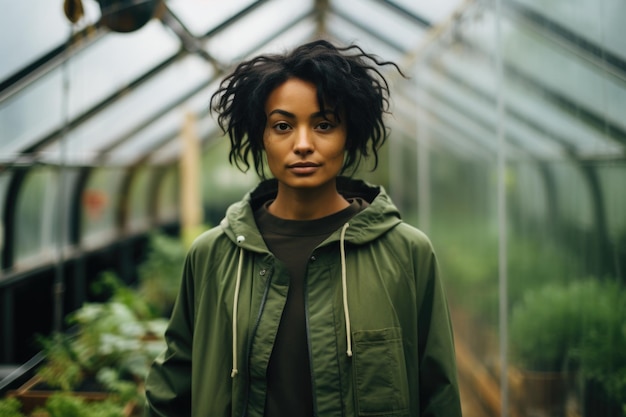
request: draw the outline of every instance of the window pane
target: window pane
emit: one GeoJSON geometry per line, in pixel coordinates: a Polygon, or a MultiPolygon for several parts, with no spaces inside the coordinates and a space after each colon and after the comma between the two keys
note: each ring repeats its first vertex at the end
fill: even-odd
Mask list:
{"type": "Polygon", "coordinates": [[[176,165],[173,165],[167,168],[158,190],[157,216],[157,220],[162,223],[173,221],[179,218],[179,173],[176,165]]]}
{"type": "Polygon", "coordinates": [[[240,11],[255,2],[251,0],[208,1],[203,0],[169,0],[168,6],[181,20],[192,33],[197,36],[202,36],[226,20],[234,16],[240,11]]]}
{"type": "Polygon", "coordinates": [[[151,188],[152,168],[143,166],[138,168],[132,180],[131,186],[129,190],[129,209],[128,230],[131,232],[136,232],[144,230],[150,226],[149,220],[149,205],[152,200],[152,195],[150,194],[151,188]]]}
{"type": "MultiPolygon", "coordinates": [[[[4,204],[0,204],[0,254],[4,254],[3,247],[8,243],[4,241],[4,235],[5,228],[4,221],[4,208],[7,197],[7,190],[11,176],[11,171],[5,171],[0,174],[0,200],[4,204]]],[[[0,259],[0,265],[3,265],[4,261],[3,259],[0,259]]]]}
{"type": "Polygon", "coordinates": [[[91,174],[82,195],[81,204],[81,229],[82,233],[81,242],[88,247],[94,245],[98,245],[113,238],[117,231],[117,213],[120,202],[120,185],[125,173],[124,169],[118,169],[109,167],[94,170],[91,174]]]}
{"type": "Polygon", "coordinates": [[[49,167],[34,168],[24,181],[19,192],[16,208],[15,253],[15,264],[19,265],[28,262],[40,262],[53,259],[58,255],[60,250],[68,244],[69,238],[68,234],[71,209],[69,205],[72,188],[76,179],[76,171],[65,170],[64,178],[61,178],[60,170],[49,167]]]}

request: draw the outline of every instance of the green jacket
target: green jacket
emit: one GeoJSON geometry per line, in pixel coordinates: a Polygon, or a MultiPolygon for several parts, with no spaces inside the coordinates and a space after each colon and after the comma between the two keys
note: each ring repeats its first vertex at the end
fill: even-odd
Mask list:
{"type": "MultiPolygon", "coordinates": [[[[360,196],[371,204],[316,248],[310,259],[306,288],[306,310],[315,414],[320,417],[361,416],[461,416],[453,340],[447,305],[431,243],[423,233],[401,221],[399,213],[381,187],[374,187],[364,182],[339,178],[338,189],[347,197],[360,196]]],[[[155,360],[146,382],[146,416],[182,416],[205,417],[232,416],[263,417],[265,401],[265,374],[286,297],[289,280],[283,265],[268,250],[255,224],[253,210],[276,193],[276,181],[270,180],[263,183],[241,201],[230,206],[222,223],[200,236],[189,251],[184,267],[181,289],[166,332],[167,350],[155,360]]]]}

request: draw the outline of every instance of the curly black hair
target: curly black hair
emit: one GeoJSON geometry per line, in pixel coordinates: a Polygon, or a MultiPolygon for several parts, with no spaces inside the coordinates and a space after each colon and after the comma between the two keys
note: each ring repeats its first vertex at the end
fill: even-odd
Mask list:
{"type": "Polygon", "coordinates": [[[317,97],[321,112],[326,110],[325,104],[334,107],[330,110],[336,118],[345,117],[347,134],[346,145],[346,157],[341,173],[351,169],[356,170],[362,158],[374,154],[374,170],[378,163],[378,151],[388,137],[388,130],[383,120],[383,114],[388,111],[389,84],[378,68],[388,65],[392,66],[403,76],[401,69],[393,62],[385,61],[365,52],[358,46],[337,47],[325,40],[317,40],[300,46],[285,54],[261,55],[239,64],[230,75],[226,76],[211,98],[211,110],[218,114],[218,124],[230,138],[231,146],[229,161],[245,172],[250,168],[249,157],[252,153],[255,170],[260,177],[264,177],[263,156],[263,137],[266,124],[265,104],[270,93],[288,79],[295,78],[310,82],[317,86],[317,97]]]}

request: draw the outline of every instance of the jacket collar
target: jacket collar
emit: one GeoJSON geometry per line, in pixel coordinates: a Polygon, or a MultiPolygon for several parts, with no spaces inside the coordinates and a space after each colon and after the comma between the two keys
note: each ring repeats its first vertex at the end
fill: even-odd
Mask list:
{"type": "MultiPolygon", "coordinates": [[[[401,222],[400,214],[382,186],[373,185],[365,181],[343,177],[338,177],[337,182],[338,191],[347,199],[356,198],[362,198],[370,205],[351,220],[344,239],[353,244],[363,244],[377,238],[401,222]]],[[[278,185],[275,179],[261,181],[254,189],[247,193],[241,201],[233,204],[227,209],[226,216],[221,222],[221,226],[229,237],[236,242],[238,236],[245,236],[245,241],[242,245],[245,249],[260,252],[267,252],[268,250],[254,220],[254,211],[267,201],[276,197],[278,185]]],[[[326,243],[340,240],[340,229],[330,236],[326,243]]]]}

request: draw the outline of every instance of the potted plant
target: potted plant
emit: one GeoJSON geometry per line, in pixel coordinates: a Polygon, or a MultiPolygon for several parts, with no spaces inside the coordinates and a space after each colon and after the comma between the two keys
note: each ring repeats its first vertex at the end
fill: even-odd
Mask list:
{"type": "Polygon", "coordinates": [[[584,383],[584,416],[619,417],[626,416],[626,290],[617,282],[606,279],[603,285],[605,290],[601,294],[597,294],[596,315],[602,319],[588,325],[588,330],[584,333],[582,343],[573,353],[580,364],[580,370],[584,383]]]}
{"type": "Polygon", "coordinates": [[[569,389],[574,385],[575,377],[580,376],[583,359],[579,349],[586,344],[591,331],[604,325],[606,317],[602,310],[602,306],[611,290],[602,282],[595,279],[586,279],[565,283],[551,283],[525,293],[522,299],[512,310],[510,325],[510,341],[512,362],[519,368],[520,381],[520,389],[517,395],[520,403],[531,413],[539,411],[553,415],[564,415],[565,397],[569,389]]]}
{"type": "Polygon", "coordinates": [[[42,338],[46,360],[37,370],[35,376],[21,387],[11,393],[24,404],[24,409],[28,412],[47,403],[50,397],[58,393],[71,393],[88,401],[100,401],[111,400],[120,404],[138,403],[143,401],[141,386],[151,362],[164,347],[163,334],[166,323],[164,319],[140,320],[128,306],[115,300],[105,303],[88,303],[68,317],[68,322],[73,325],[73,332],[57,333],[48,338],[42,338]]]}

